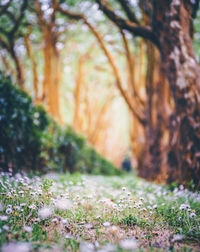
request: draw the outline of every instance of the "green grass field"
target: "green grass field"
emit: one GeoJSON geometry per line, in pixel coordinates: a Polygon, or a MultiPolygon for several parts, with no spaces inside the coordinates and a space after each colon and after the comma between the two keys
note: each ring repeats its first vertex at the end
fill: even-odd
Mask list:
{"type": "Polygon", "coordinates": [[[12,177],[2,173],[0,181],[0,245],[3,252],[46,251],[78,251],[82,252],[93,251],[199,251],[200,229],[200,194],[196,192],[191,192],[181,186],[179,188],[163,186],[143,181],[131,174],[121,177],[90,176],[77,174],[71,175],[63,175],[51,174],[42,178],[36,176],[30,177],[19,175],[12,177]]]}

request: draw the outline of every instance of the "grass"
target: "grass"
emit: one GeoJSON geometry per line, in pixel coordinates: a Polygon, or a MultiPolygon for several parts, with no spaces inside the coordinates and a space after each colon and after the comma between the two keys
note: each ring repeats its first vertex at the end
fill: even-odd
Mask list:
{"type": "Polygon", "coordinates": [[[35,176],[29,177],[17,174],[14,178],[2,172],[0,182],[0,246],[3,252],[16,251],[26,251],[49,251],[53,249],[57,251],[127,251],[131,250],[142,251],[195,251],[199,251],[200,229],[200,194],[196,192],[191,192],[183,188],[162,186],[144,181],[132,175],[120,177],[93,176],[77,174],[72,175],[68,174],[63,175],[51,174],[42,178],[35,176]]]}

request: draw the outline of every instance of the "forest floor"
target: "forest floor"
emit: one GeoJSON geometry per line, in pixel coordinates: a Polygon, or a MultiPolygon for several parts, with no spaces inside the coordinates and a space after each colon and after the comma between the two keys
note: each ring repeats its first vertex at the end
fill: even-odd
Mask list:
{"type": "Polygon", "coordinates": [[[12,177],[1,173],[0,184],[0,246],[3,252],[49,251],[53,252],[64,251],[78,251],[82,252],[99,251],[192,251],[200,251],[200,193],[188,191],[181,186],[177,188],[172,188],[143,181],[131,174],[121,177],[111,177],[84,175],[77,174],[69,175],[50,174],[44,178],[34,176],[30,177],[19,175],[12,177]]]}

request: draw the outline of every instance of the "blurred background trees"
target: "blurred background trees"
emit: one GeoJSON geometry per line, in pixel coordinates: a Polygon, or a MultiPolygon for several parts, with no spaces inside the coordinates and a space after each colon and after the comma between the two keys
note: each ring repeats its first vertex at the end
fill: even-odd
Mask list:
{"type": "MultiPolygon", "coordinates": [[[[85,136],[88,142],[112,162],[119,167],[127,153],[131,156],[133,166],[137,168],[138,174],[146,179],[171,182],[175,180],[181,183],[192,180],[197,184],[199,183],[200,162],[200,123],[199,56],[199,1],[165,1],[164,5],[161,1],[135,0],[112,1],[98,0],[83,1],[75,0],[34,0],[17,1],[13,0],[2,0],[0,8],[0,63],[2,71],[12,75],[13,81],[29,94],[36,105],[42,104],[60,126],[67,123],[77,132],[85,136]]],[[[68,146],[60,149],[64,152],[72,148],[68,146]]]]}

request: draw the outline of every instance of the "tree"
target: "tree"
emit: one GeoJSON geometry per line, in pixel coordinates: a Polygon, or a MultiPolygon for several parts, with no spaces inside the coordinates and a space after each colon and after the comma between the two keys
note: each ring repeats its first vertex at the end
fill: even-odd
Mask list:
{"type": "Polygon", "coordinates": [[[34,1],[35,12],[37,17],[37,22],[42,33],[43,45],[44,67],[43,91],[42,96],[42,101],[47,103],[47,107],[52,116],[61,122],[60,107],[59,101],[60,89],[61,74],[60,51],[57,46],[58,44],[60,35],[65,31],[59,31],[59,25],[57,25],[57,19],[55,11],[55,6],[53,1],[49,1],[48,6],[48,12],[43,10],[42,6],[42,2],[38,0],[34,1]]]}
{"type": "Polygon", "coordinates": [[[130,32],[136,36],[140,36],[152,42],[159,50],[166,75],[170,84],[170,88],[175,104],[175,111],[171,118],[171,130],[169,146],[168,160],[169,168],[168,181],[177,180],[181,183],[193,179],[196,184],[199,184],[200,174],[200,124],[200,69],[193,50],[192,39],[192,17],[194,17],[199,5],[199,1],[194,2],[187,0],[172,0],[162,1],[156,0],[151,3],[150,1],[140,1],[141,4],[146,5],[146,12],[150,12],[151,19],[149,25],[144,26],[140,24],[133,13],[128,1],[118,0],[119,4],[123,5],[128,18],[126,19],[116,14],[114,10],[103,0],[96,0],[100,8],[106,15],[106,16],[122,29],[130,32]]]}
{"type": "MultiPolygon", "coordinates": [[[[150,179],[156,179],[161,176],[161,170],[163,170],[160,166],[164,148],[162,139],[164,134],[166,119],[162,116],[166,114],[165,103],[161,106],[157,106],[159,101],[155,97],[160,97],[164,101],[164,95],[163,91],[166,85],[163,85],[163,88],[157,88],[158,83],[160,83],[160,79],[165,80],[162,69],[154,66],[159,65],[157,54],[151,42],[147,43],[147,58],[148,60],[146,78],[143,78],[143,73],[141,70],[142,62],[140,63],[140,70],[139,68],[140,75],[136,82],[135,79],[136,71],[134,71],[135,65],[133,57],[129,47],[129,43],[123,30],[119,26],[119,29],[123,43],[126,61],[127,62],[128,76],[126,83],[126,89],[124,86],[125,82],[121,80],[120,72],[114,59],[108,49],[101,35],[97,30],[88,20],[83,14],[70,12],[70,11],[57,6],[56,10],[69,17],[76,20],[82,19],[89,28],[93,34],[95,36],[111,67],[116,81],[116,85],[121,95],[127,104],[130,111],[134,118],[134,126],[138,121],[138,127],[142,128],[141,133],[144,137],[144,141],[136,144],[138,150],[136,155],[136,147],[133,151],[138,160],[138,168],[140,176],[150,179]],[[144,86],[145,90],[145,99],[139,96],[141,86],[144,86]],[[153,114],[154,114],[157,119],[153,120],[153,114]],[[142,158],[145,153],[146,159],[142,158]],[[155,75],[159,75],[159,77],[155,75]]],[[[143,50],[141,46],[140,55],[139,57],[141,62],[143,58],[143,50]]],[[[132,135],[132,139],[137,139],[132,135]]]]}
{"type": "Polygon", "coordinates": [[[19,84],[22,87],[24,87],[24,78],[23,69],[20,62],[19,57],[15,49],[16,43],[16,41],[22,33],[22,27],[26,26],[25,17],[25,12],[27,8],[28,4],[28,0],[24,0],[19,2],[10,0],[4,5],[0,5],[0,46],[6,50],[14,61],[17,74],[17,80],[19,84]],[[19,13],[18,13],[14,10],[19,9],[19,13]]]}

